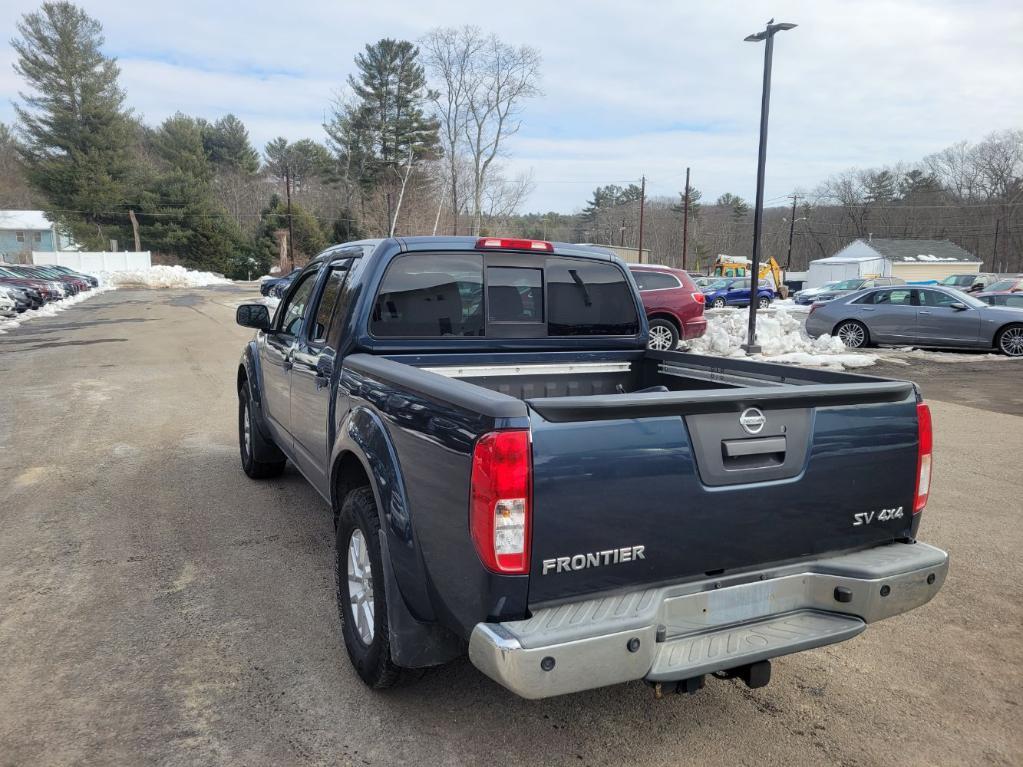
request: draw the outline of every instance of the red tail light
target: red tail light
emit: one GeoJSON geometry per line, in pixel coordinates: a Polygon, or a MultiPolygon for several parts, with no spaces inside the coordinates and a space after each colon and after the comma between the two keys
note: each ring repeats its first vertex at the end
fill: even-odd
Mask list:
{"type": "Polygon", "coordinates": [[[810,305],[808,317],[813,314],[814,311],[824,304],[820,302],[815,302],[810,305]]]}
{"type": "Polygon", "coordinates": [[[706,296],[701,292],[695,292],[691,294],[695,302],[702,305],[705,304],[706,296]]]}
{"type": "Polygon", "coordinates": [[[507,430],[488,433],[478,440],[473,451],[470,497],[470,530],[478,555],[485,566],[493,572],[511,574],[528,573],[531,526],[531,460],[528,430],[507,430]]]}
{"type": "Polygon", "coordinates": [[[554,247],[551,242],[535,240],[523,239],[491,238],[481,238],[477,240],[476,247],[479,249],[501,249],[535,251],[546,252],[554,252],[554,247]]]}
{"type": "Polygon", "coordinates": [[[913,511],[915,515],[923,510],[928,500],[932,466],[933,435],[931,414],[928,405],[920,402],[917,406],[918,422],[918,441],[919,439],[916,491],[913,511]]]}

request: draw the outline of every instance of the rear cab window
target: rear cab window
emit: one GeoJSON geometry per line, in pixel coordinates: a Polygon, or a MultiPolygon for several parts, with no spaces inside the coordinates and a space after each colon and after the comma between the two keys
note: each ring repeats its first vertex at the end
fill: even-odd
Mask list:
{"type": "Polygon", "coordinates": [[[523,256],[515,254],[466,252],[449,254],[419,253],[399,255],[389,265],[374,299],[369,325],[370,335],[379,338],[416,338],[471,337],[524,338],[604,335],[626,336],[639,334],[640,321],[631,286],[623,270],[613,263],[565,256],[523,256]]]}

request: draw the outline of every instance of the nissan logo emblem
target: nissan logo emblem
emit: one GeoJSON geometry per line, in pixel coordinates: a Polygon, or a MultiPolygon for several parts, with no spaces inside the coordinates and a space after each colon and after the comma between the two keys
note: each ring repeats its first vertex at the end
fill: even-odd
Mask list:
{"type": "Polygon", "coordinates": [[[766,418],[762,412],[756,408],[748,408],[739,415],[739,423],[746,432],[752,435],[758,434],[764,427],[766,423],[766,418]]]}

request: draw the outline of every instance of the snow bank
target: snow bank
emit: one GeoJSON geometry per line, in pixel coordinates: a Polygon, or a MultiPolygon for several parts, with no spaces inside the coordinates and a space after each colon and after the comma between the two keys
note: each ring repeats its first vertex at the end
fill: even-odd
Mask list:
{"type": "MultiPolygon", "coordinates": [[[[753,359],[799,365],[850,368],[867,367],[877,363],[877,355],[852,352],[837,338],[827,335],[812,340],[804,331],[805,312],[776,305],[769,311],[757,313],[757,340],[763,350],[763,354],[753,355],[753,359]]],[[[745,343],[749,316],[748,310],[732,310],[725,312],[707,312],[708,323],[705,335],[691,342],[690,350],[695,353],[716,356],[746,356],[741,346],[745,343]]]]}
{"type": "Polygon", "coordinates": [[[201,287],[222,284],[232,284],[232,281],[218,274],[190,270],[178,265],[170,266],[158,265],[143,269],[99,273],[96,275],[104,285],[111,285],[117,287],[178,288],[201,287]]]}
{"type": "Polygon", "coordinates": [[[113,290],[112,286],[101,284],[101,286],[68,298],[55,302],[48,303],[36,310],[27,310],[15,318],[9,319],[0,318],[0,335],[18,327],[24,323],[40,317],[52,317],[70,307],[101,293],[113,290]]]}

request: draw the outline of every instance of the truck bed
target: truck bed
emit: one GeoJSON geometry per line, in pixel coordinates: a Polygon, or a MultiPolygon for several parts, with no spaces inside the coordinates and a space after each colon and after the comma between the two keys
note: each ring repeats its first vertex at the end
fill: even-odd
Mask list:
{"type": "Polygon", "coordinates": [[[382,374],[424,396],[530,430],[533,456],[533,520],[529,604],[533,607],[586,595],[735,571],[815,555],[854,550],[912,538],[915,520],[912,513],[917,454],[917,397],[913,384],[845,373],[668,352],[640,352],[472,355],[403,355],[387,360],[356,355],[345,361],[371,376],[382,374]],[[643,557],[611,563],[605,553],[642,546],[643,557]],[[764,416],[764,426],[747,431],[739,420],[751,407],[764,416]],[[858,515],[872,513],[870,524],[857,524],[858,515]]]}

